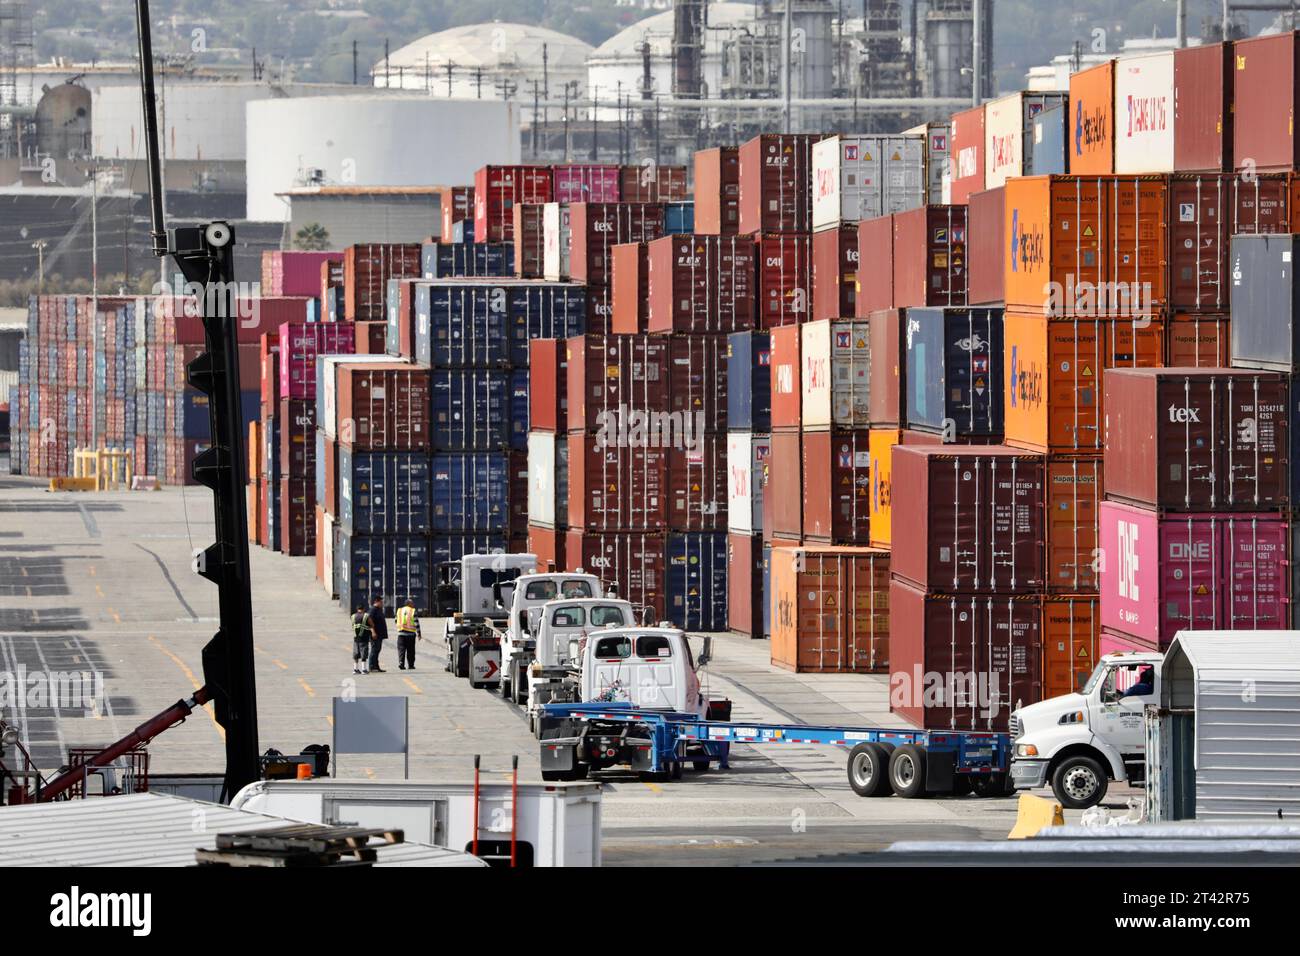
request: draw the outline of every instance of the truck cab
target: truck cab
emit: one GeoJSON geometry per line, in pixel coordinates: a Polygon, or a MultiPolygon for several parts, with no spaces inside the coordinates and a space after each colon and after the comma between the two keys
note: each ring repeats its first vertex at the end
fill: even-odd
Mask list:
{"type": "Polygon", "coordinates": [[[511,583],[509,597],[503,593],[498,599],[498,607],[504,612],[505,624],[499,631],[501,658],[501,676],[500,689],[503,696],[520,705],[527,704],[528,668],[534,658],[535,644],[534,627],[540,620],[539,608],[556,599],[599,599],[603,594],[601,580],[597,576],[578,571],[564,573],[552,572],[524,574],[511,583]]]}
{"type": "Polygon", "coordinates": [[[439,584],[435,592],[436,613],[447,618],[444,634],[447,655],[445,669],[460,677],[467,677],[475,687],[499,683],[501,656],[497,633],[488,625],[492,620],[505,617],[499,605],[513,590],[516,582],[521,576],[537,572],[537,557],[532,554],[466,554],[458,561],[445,563],[439,566],[439,584]]]}
{"type": "Polygon", "coordinates": [[[1080,691],[1019,708],[1011,714],[1012,749],[1011,778],[1016,789],[1034,789],[1049,785],[1062,807],[1080,809],[1096,805],[1104,798],[1110,780],[1130,784],[1144,783],[1146,735],[1144,717],[1145,705],[1159,701],[1159,673],[1163,655],[1156,653],[1117,653],[1104,656],[1080,691]]]}
{"type": "Polygon", "coordinates": [[[614,627],[592,633],[588,637],[584,654],[581,678],[581,701],[586,702],[611,702],[628,703],[637,707],[695,714],[704,718],[708,704],[701,693],[696,664],[685,632],[666,624],[655,627],[614,627]]]}
{"type": "Polygon", "coordinates": [[[527,670],[527,706],[530,728],[536,730],[538,717],[546,703],[577,702],[580,698],[582,665],[589,635],[609,627],[631,627],[637,624],[634,606],[624,599],[606,598],[559,599],[529,610],[531,629],[535,637],[535,656],[527,670]]]}

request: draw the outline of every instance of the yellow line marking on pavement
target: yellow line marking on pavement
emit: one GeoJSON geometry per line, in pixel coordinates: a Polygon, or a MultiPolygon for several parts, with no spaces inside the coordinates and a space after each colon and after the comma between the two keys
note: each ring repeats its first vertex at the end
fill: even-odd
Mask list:
{"type": "Polygon", "coordinates": [[[95,588],[97,595],[101,597],[106,597],[100,585],[96,584],[95,588]]]}
{"type": "Polygon", "coordinates": [[[272,658],[272,663],[278,667],[283,670],[288,670],[288,666],[279,659],[277,658],[272,658]]]}
{"type": "MultiPolygon", "coordinates": [[[[184,661],[166,647],[153,635],[149,635],[147,639],[175,663],[190,682],[195,690],[201,689],[202,685],[193,672],[184,661]]],[[[218,734],[224,742],[226,736],[224,729],[217,722],[210,702],[201,708],[207,714],[218,734]]]]}
{"type": "Polygon", "coordinates": [[[306,681],[306,680],[300,677],[297,681],[300,685],[309,696],[314,698],[316,695],[314,690],[306,681]]]}
{"type": "Polygon", "coordinates": [[[645,786],[653,792],[657,794],[663,792],[661,787],[654,783],[645,782],[645,786]]]}
{"type": "Polygon", "coordinates": [[[365,772],[368,778],[373,779],[375,778],[375,774],[372,768],[364,768],[364,772],[365,772]]]}
{"type": "Polygon", "coordinates": [[[456,724],[454,728],[456,732],[464,733],[464,727],[460,724],[456,724]]]}
{"type": "Polygon", "coordinates": [[[325,633],[321,633],[317,636],[323,641],[329,641],[330,639],[325,633]]]}
{"type": "Polygon", "coordinates": [[[113,608],[109,606],[108,610],[111,615],[116,623],[121,623],[121,617],[119,613],[113,608]]]}
{"type": "Polygon", "coordinates": [[[418,694],[422,694],[421,688],[412,680],[408,677],[404,677],[403,680],[408,686],[418,694]]]}
{"type": "Polygon", "coordinates": [[[326,719],[332,727],[334,723],[334,719],[332,715],[328,715],[326,719]]]}
{"type": "Polygon", "coordinates": [[[92,577],[96,575],[96,567],[92,565],[88,567],[88,572],[92,577]]]}

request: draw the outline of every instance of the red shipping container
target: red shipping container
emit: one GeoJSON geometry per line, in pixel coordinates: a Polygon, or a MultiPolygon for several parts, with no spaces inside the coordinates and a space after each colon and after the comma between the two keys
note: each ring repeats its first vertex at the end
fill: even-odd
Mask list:
{"type": "Polygon", "coordinates": [[[1216,369],[1169,368],[1165,369],[1117,369],[1104,375],[1106,422],[1106,495],[1131,502],[1178,511],[1259,510],[1289,505],[1289,392],[1286,377],[1278,373],[1216,369]]]}
{"type": "Polygon", "coordinates": [[[739,147],[739,233],[746,235],[769,232],[807,232],[811,231],[812,181],[811,146],[821,137],[810,134],[770,134],[757,135],[739,147]]]}
{"type": "Polygon", "coordinates": [[[648,288],[647,243],[629,243],[613,247],[611,255],[612,269],[610,304],[612,332],[619,334],[640,334],[646,332],[648,288]]]}
{"type": "Polygon", "coordinates": [[[893,306],[898,307],[921,306],[955,306],[965,304],[967,284],[966,261],[966,207],[953,205],[931,205],[893,215],[893,306]]]}
{"type": "Polygon", "coordinates": [[[656,203],[679,202],[689,199],[686,166],[668,165],[647,162],[639,165],[623,165],[620,174],[620,200],[625,203],[656,203]]]}
{"type": "Polygon", "coordinates": [[[567,413],[568,429],[574,431],[627,427],[629,413],[666,411],[669,403],[669,341],[658,337],[622,335],[586,335],[567,339],[566,347],[568,409],[567,413]]]}
{"type": "Polygon", "coordinates": [[[270,250],[262,253],[261,293],[267,296],[319,297],[320,291],[321,268],[328,263],[342,263],[343,253],[338,251],[328,252],[295,250],[291,251],[270,250]]]}
{"type": "Polygon", "coordinates": [[[269,548],[270,544],[269,514],[267,497],[268,493],[276,493],[271,491],[268,482],[259,480],[257,484],[258,499],[257,504],[257,543],[264,548],[269,548]]]}
{"type": "Polygon", "coordinates": [[[1279,34],[1239,40],[1234,43],[1233,158],[1235,168],[1252,172],[1291,170],[1300,164],[1294,133],[1294,125],[1300,76],[1297,60],[1300,55],[1300,46],[1293,31],[1279,34]]]}
{"type": "Polygon", "coordinates": [[[1005,300],[1004,279],[1007,261],[1007,246],[1005,228],[1005,187],[999,187],[969,195],[967,233],[970,240],[967,247],[968,277],[967,301],[971,304],[999,304],[1005,300]]]}
{"type": "Polygon", "coordinates": [[[455,224],[464,221],[473,219],[475,214],[474,191],[473,186],[451,186],[438,189],[441,221],[440,242],[451,243],[455,224]]]}
{"type": "Polygon", "coordinates": [[[316,359],[319,354],[355,354],[356,329],[349,323],[284,323],[279,327],[280,363],[279,397],[314,400],[316,396],[316,359]]]}
{"type": "MultiPolygon", "coordinates": [[[[397,355],[414,360],[416,336],[415,285],[422,279],[403,279],[398,284],[398,298],[397,313],[394,318],[397,328],[397,355]]],[[[387,351],[387,329],[383,351],[387,351]]]]}
{"type": "Polygon", "coordinates": [[[387,323],[376,321],[354,323],[354,354],[386,354],[386,335],[387,323]]]}
{"type": "Polygon", "coordinates": [[[320,490],[322,498],[321,503],[325,509],[330,515],[339,516],[339,511],[337,491],[338,445],[335,440],[325,436],[324,441],[324,488],[320,490]]]}
{"type": "Polygon", "coordinates": [[[802,525],[804,538],[837,544],[868,544],[870,539],[870,498],[871,492],[869,434],[867,429],[839,429],[828,432],[804,432],[802,436],[803,452],[803,479],[802,525]]]}
{"type": "Polygon", "coordinates": [[[1178,313],[1168,325],[1167,334],[1167,346],[1164,365],[1172,367],[1220,368],[1230,366],[1230,324],[1226,314],[1216,313],[1178,313]]]}
{"type": "Polygon", "coordinates": [[[1074,594],[1097,591],[1098,512],[1103,490],[1103,464],[1098,456],[1053,455],[1046,458],[1046,589],[1052,592],[1074,594]]]}
{"type": "Polygon", "coordinates": [[[656,622],[666,617],[665,580],[667,565],[664,537],[660,534],[633,532],[592,533],[572,528],[567,534],[565,545],[566,570],[582,569],[614,584],[618,596],[636,605],[652,608],[656,622]]]}
{"type": "Polygon", "coordinates": [[[532,339],[529,344],[529,429],[553,432],[567,430],[567,369],[566,342],[556,339],[532,339]]]}
{"type": "Polygon", "coordinates": [[[758,638],[763,637],[764,578],[763,571],[763,546],[761,533],[749,534],[730,533],[728,537],[728,625],[732,631],[758,638]]]}
{"type": "Polygon", "coordinates": [[[812,316],[814,320],[834,318],[852,318],[855,312],[858,260],[857,223],[847,223],[815,233],[812,240],[812,316]]]}
{"type": "Polygon", "coordinates": [[[1100,601],[1095,595],[1046,595],[1043,602],[1042,650],[1043,700],[1080,691],[1099,661],[1100,601]]]}
{"type": "Polygon", "coordinates": [[[649,243],[647,254],[647,328],[652,332],[690,331],[699,332],[733,332],[754,328],[754,241],[745,237],[684,234],[664,237],[649,243]]]}
{"type": "Polygon", "coordinates": [[[669,411],[683,415],[680,428],[688,440],[702,432],[725,432],[727,428],[727,372],[728,340],[721,336],[686,333],[669,337],[669,411]]]}
{"type": "MultiPolygon", "coordinates": [[[[343,317],[355,321],[378,321],[387,319],[387,288],[389,280],[395,278],[419,278],[422,274],[421,249],[420,244],[354,244],[344,252],[343,317]]],[[[294,318],[282,318],[281,321],[305,321],[305,314],[294,318]]]]}
{"type": "Polygon", "coordinates": [[[552,170],[552,201],[562,203],[590,202],[595,203],[615,203],[621,201],[620,168],[617,164],[565,164],[554,166],[552,170]]]}
{"type": "Polygon", "coordinates": [[[811,307],[812,287],[812,236],[799,233],[765,234],[758,237],[756,251],[758,277],[757,288],[759,313],[755,316],[755,328],[764,329],[807,321],[811,307]]]}
{"type": "Polygon", "coordinates": [[[771,664],[797,672],[863,673],[888,670],[890,661],[889,552],[875,549],[822,546],[773,549],[771,556],[772,619],[771,664]]]}
{"type": "Polygon", "coordinates": [[[801,330],[799,326],[783,326],[772,330],[770,367],[771,383],[771,423],[774,431],[793,429],[797,431],[801,424],[802,387],[801,368],[801,330]]]}
{"type": "Polygon", "coordinates": [[[725,435],[698,436],[692,445],[684,448],[675,446],[667,449],[668,529],[674,531],[727,531],[727,476],[725,435]]]}
{"type": "Polygon", "coordinates": [[[573,203],[570,207],[571,238],[570,273],[573,279],[595,286],[607,288],[611,280],[610,256],[613,246],[625,243],[651,242],[663,235],[664,213],[660,203],[613,203],[573,203]]]}
{"type": "Polygon", "coordinates": [[[545,205],[536,203],[519,203],[513,207],[513,238],[515,275],[524,278],[539,278],[543,277],[545,250],[544,215],[545,205]]]}
{"type": "Polygon", "coordinates": [[[905,382],[906,363],[904,350],[906,310],[890,309],[872,313],[869,320],[870,373],[869,380],[869,416],[872,427],[896,427],[901,425],[905,382]]]}
{"type": "Polygon", "coordinates": [[[567,533],[562,529],[548,528],[537,525],[529,524],[527,535],[527,552],[536,555],[538,571],[554,570],[558,571],[569,570],[565,562],[567,533]]]}
{"type": "Polygon", "coordinates": [[[1174,50],[1174,169],[1182,171],[1219,171],[1232,169],[1233,129],[1233,89],[1234,65],[1231,43],[1206,44],[1174,50]]]}
{"type": "Polygon", "coordinates": [[[1034,590],[1044,587],[1045,466],[1043,457],[1003,446],[982,446],[959,450],[948,447],[897,445],[892,451],[891,502],[893,528],[909,531],[892,535],[893,573],[926,588],[941,588],[954,593],[1034,590]]]}
{"type": "Polygon", "coordinates": [[[894,308],[893,259],[894,228],[892,214],[858,222],[858,274],[856,286],[855,311],[856,317],[865,318],[877,311],[894,308]]]}
{"type": "Polygon", "coordinates": [[[921,729],[1006,733],[1012,709],[1042,700],[1042,597],[1037,595],[960,596],[922,590],[896,576],[890,586],[890,709],[921,729]]]}
{"type": "Polygon", "coordinates": [[[697,234],[712,235],[737,235],[739,224],[739,150],[734,147],[716,147],[709,149],[696,151],[694,155],[694,229],[697,234]]]}
{"type": "Polygon", "coordinates": [[[766,537],[801,541],[803,533],[803,452],[800,432],[796,431],[774,431],[771,436],[771,448],[766,471],[763,495],[763,529],[766,537]]]}
{"type": "Polygon", "coordinates": [[[338,437],[341,444],[360,450],[400,450],[421,451],[429,449],[431,405],[430,373],[428,369],[404,364],[340,364],[337,370],[338,380],[337,391],[338,437]]]}
{"type": "Polygon", "coordinates": [[[316,408],[314,400],[281,398],[279,411],[280,461],[280,473],[282,478],[305,478],[314,481],[316,448],[315,442],[316,428],[315,414],[316,408]]]}
{"type": "Polygon", "coordinates": [[[550,167],[537,165],[493,166],[488,164],[475,172],[474,193],[474,240],[478,242],[513,242],[513,207],[520,203],[546,203],[552,201],[552,172],[550,167]]]}
{"type": "Polygon", "coordinates": [[[315,553],[315,517],[314,482],[307,478],[282,478],[279,483],[279,516],[281,524],[281,550],[284,554],[294,556],[310,555],[315,553]]]}
{"type": "Polygon", "coordinates": [[[983,105],[952,114],[950,158],[951,181],[950,198],[951,203],[960,205],[968,202],[971,194],[985,190],[984,150],[985,146],[985,132],[984,127],[985,111],[983,105]]]}
{"type": "Polygon", "coordinates": [[[568,437],[568,525],[579,529],[657,531],[667,527],[668,507],[667,451],[660,447],[630,447],[625,443],[603,443],[600,436],[572,432],[568,437]]]}

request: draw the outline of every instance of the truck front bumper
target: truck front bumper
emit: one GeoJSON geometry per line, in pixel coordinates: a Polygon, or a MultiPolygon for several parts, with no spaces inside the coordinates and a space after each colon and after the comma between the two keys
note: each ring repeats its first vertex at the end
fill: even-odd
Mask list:
{"type": "Polygon", "coordinates": [[[1010,769],[1010,777],[1015,790],[1036,789],[1046,786],[1048,770],[1048,761],[1039,759],[1029,759],[1017,758],[1012,761],[1010,769]]]}

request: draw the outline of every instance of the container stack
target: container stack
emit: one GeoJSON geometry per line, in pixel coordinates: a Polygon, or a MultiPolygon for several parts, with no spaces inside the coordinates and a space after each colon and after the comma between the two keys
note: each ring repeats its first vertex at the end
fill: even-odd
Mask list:
{"type": "Polygon", "coordinates": [[[571,569],[567,562],[568,502],[568,339],[541,338],[530,341],[528,434],[527,441],[527,552],[536,555],[539,568],[562,570],[571,569]]]}
{"type": "Polygon", "coordinates": [[[770,558],[770,545],[764,543],[764,497],[771,452],[771,352],[769,332],[756,330],[732,333],[728,338],[727,385],[727,429],[728,622],[731,630],[757,638],[769,635],[770,605],[765,598],[768,583],[764,572],[770,558]]]}

